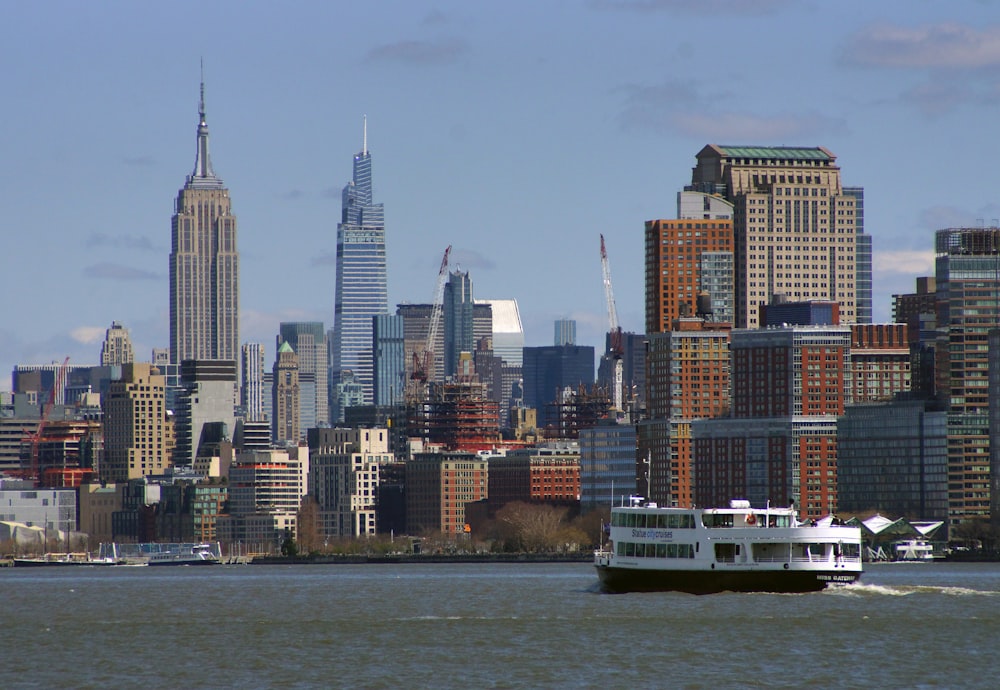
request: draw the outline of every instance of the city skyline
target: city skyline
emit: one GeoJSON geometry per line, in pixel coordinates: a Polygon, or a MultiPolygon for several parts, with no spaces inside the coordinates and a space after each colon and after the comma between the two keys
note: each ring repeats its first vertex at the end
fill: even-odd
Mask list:
{"type": "Polygon", "coordinates": [[[994,223],[1000,212],[992,187],[988,108],[994,103],[1000,36],[989,2],[956,7],[890,2],[854,13],[817,3],[604,1],[573,7],[537,7],[530,3],[471,8],[449,1],[428,9],[403,3],[382,9],[304,4],[292,9],[203,6],[197,27],[165,6],[13,8],[1,55],[20,67],[4,74],[15,112],[31,126],[7,127],[2,150],[17,173],[1,193],[9,225],[0,270],[20,294],[7,302],[0,332],[0,370],[18,363],[97,363],[105,330],[114,321],[128,328],[139,362],[169,344],[167,202],[191,159],[190,123],[201,55],[211,98],[213,140],[240,223],[240,341],[271,343],[281,321],[333,321],[335,235],[343,161],[356,150],[358,119],[367,115],[378,145],[377,197],[387,203],[389,305],[428,302],[441,250],[454,243],[453,264],[469,272],[479,294],[518,300],[528,346],[550,345],[554,320],[573,317],[579,325],[577,343],[600,346],[607,326],[597,239],[604,232],[613,264],[619,317],[625,331],[643,331],[642,237],[645,221],[675,217],[675,195],[687,182],[698,151],[706,144],[824,146],[837,155],[845,186],[865,187],[865,232],[873,238],[874,322],[890,321],[890,294],[912,292],[916,276],[932,275],[935,230],[994,223]],[[364,26],[378,30],[337,32],[339,41],[326,40],[335,26],[364,26]],[[724,35],[725,41],[698,42],[699,35],[724,35]]]}

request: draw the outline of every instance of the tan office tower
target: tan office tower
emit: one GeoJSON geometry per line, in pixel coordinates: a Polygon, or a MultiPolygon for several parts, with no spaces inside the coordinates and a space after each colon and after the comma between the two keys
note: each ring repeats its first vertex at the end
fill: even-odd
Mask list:
{"type": "Polygon", "coordinates": [[[239,356],[239,271],[236,218],[231,214],[229,191],[213,171],[209,154],[209,135],[205,116],[204,85],[202,81],[195,169],[177,195],[172,225],[172,247],[170,257],[170,363],[177,364],[184,360],[228,360],[236,362],[239,356]]]}
{"type": "Polygon", "coordinates": [[[134,350],[127,330],[119,322],[113,322],[111,326],[106,332],[106,336],[101,348],[101,366],[107,366],[128,364],[134,362],[134,350]]]}
{"type": "Polygon", "coordinates": [[[789,301],[830,300],[840,303],[841,324],[851,324],[857,320],[856,287],[856,251],[855,196],[844,193],[835,156],[825,148],[771,147],[739,147],[707,145],[698,154],[689,190],[721,195],[734,205],[733,225],[735,246],[735,327],[756,328],[759,324],[759,308],[777,294],[786,295],[789,301]]]}
{"type": "Polygon", "coordinates": [[[301,438],[300,418],[299,362],[298,357],[288,342],[283,342],[279,347],[273,367],[272,410],[272,440],[277,443],[297,442],[301,438]]]}
{"type": "Polygon", "coordinates": [[[161,474],[168,465],[171,451],[165,404],[165,379],[156,368],[147,363],[124,364],[121,379],[112,381],[109,390],[102,403],[103,413],[104,455],[99,468],[100,480],[107,482],[121,482],[152,474],[161,474]]]}

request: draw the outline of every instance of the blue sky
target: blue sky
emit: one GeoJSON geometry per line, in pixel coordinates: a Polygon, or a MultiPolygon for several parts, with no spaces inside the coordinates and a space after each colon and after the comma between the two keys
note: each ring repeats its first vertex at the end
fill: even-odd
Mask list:
{"type": "Polygon", "coordinates": [[[129,328],[140,359],[168,343],[168,260],[173,199],[194,165],[200,59],[204,59],[213,165],[229,188],[240,232],[242,341],[263,341],[271,352],[279,321],[320,320],[332,327],[336,223],[366,114],[376,197],[386,208],[390,303],[430,301],[443,248],[453,244],[452,264],[470,272],[478,298],[517,298],[529,345],[550,344],[556,318],[576,318],[579,342],[602,347],[607,323],[598,235],[607,242],[619,318],[625,330],[643,331],[643,222],[675,216],[675,199],[705,143],[824,146],[837,155],[845,185],[866,187],[866,231],[874,237],[875,321],[890,321],[892,293],[912,292],[915,276],[933,275],[933,230],[998,220],[996,115],[1000,105],[1000,9],[995,2],[723,0],[427,2],[9,3],[0,32],[4,107],[0,148],[5,171],[0,191],[4,222],[0,266],[6,290],[0,322],[0,387],[7,388],[14,363],[96,363],[105,329],[115,320],[129,328]]]}

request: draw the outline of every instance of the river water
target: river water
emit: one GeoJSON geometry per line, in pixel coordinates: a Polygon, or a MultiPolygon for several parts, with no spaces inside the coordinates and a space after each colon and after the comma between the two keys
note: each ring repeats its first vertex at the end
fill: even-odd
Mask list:
{"type": "Polygon", "coordinates": [[[609,595],[597,592],[594,568],[585,564],[441,564],[238,566],[159,568],[93,567],[0,570],[0,688],[303,688],[726,687],[853,687],[923,688],[1000,687],[1000,564],[947,564],[868,565],[862,582],[807,595],[723,594],[700,596],[671,593],[609,595]]]}

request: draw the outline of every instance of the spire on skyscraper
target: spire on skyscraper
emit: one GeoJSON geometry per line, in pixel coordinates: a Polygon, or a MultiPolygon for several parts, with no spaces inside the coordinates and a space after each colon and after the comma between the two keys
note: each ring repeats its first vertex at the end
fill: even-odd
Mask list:
{"type": "Polygon", "coordinates": [[[367,117],[365,114],[363,117],[363,142],[362,155],[365,156],[367,155],[367,117]]]}
{"type": "Polygon", "coordinates": [[[202,60],[201,69],[200,98],[199,105],[199,123],[197,131],[197,146],[196,161],[193,173],[188,180],[188,184],[202,186],[221,186],[223,182],[217,178],[212,167],[209,152],[209,134],[206,117],[204,71],[202,60]]]}

